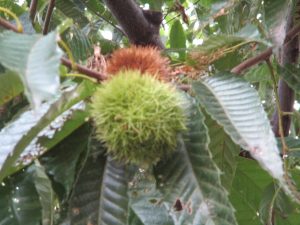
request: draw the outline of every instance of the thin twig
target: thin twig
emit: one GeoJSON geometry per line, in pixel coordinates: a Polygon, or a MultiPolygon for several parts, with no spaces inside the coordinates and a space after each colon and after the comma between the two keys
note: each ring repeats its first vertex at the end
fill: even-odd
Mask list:
{"type": "Polygon", "coordinates": [[[79,72],[93,78],[97,79],[98,81],[102,81],[106,79],[108,77],[105,75],[100,73],[93,70],[87,68],[83,66],[76,64],[75,68],[73,68],[72,63],[70,60],[63,57],[61,59],[61,63],[71,69],[77,70],[79,72]]]}
{"type": "Polygon", "coordinates": [[[50,0],[47,10],[46,16],[45,18],[43,30],[43,33],[45,36],[48,32],[50,22],[52,14],[55,4],[55,0],[50,0]]]}
{"type": "Polygon", "coordinates": [[[0,26],[4,27],[5,28],[13,31],[18,33],[20,32],[17,27],[13,24],[12,24],[8,21],[4,20],[6,19],[0,18],[0,26]]]}
{"type": "Polygon", "coordinates": [[[269,48],[267,49],[258,55],[249,59],[246,60],[237,66],[232,69],[231,72],[235,74],[240,74],[246,69],[250,67],[268,59],[272,54],[272,48],[269,48]]]}
{"type": "Polygon", "coordinates": [[[30,17],[33,23],[35,17],[37,8],[38,0],[32,0],[30,6],[30,11],[29,9],[30,13],[30,17]]]}
{"type": "MultiPolygon", "coordinates": [[[[245,70],[251,67],[252,66],[257,64],[268,59],[272,54],[272,47],[270,47],[258,55],[248,59],[243,62],[232,69],[231,72],[236,74],[240,74],[245,70]]],[[[287,45],[295,36],[299,34],[300,30],[300,25],[297,25],[289,31],[286,35],[285,42],[284,40],[284,45],[287,45]]]]}

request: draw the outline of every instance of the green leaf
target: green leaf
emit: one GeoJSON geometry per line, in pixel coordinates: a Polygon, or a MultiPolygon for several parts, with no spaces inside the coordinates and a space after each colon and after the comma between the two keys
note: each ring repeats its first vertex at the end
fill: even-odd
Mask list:
{"type": "Polygon", "coordinates": [[[39,198],[42,208],[42,224],[44,225],[53,224],[54,218],[55,195],[55,194],[53,190],[50,179],[48,177],[45,172],[45,168],[42,167],[38,161],[35,161],[35,169],[33,177],[36,190],[38,192],[39,198]]]}
{"type": "Polygon", "coordinates": [[[53,120],[66,111],[93,93],[95,86],[90,84],[87,82],[83,82],[74,90],[66,92],[61,96],[62,97],[50,106],[46,106],[40,114],[37,120],[35,120],[31,117],[37,116],[33,112],[29,112],[26,116],[21,118],[19,122],[21,124],[20,127],[24,126],[23,129],[16,131],[16,127],[19,128],[18,124],[13,123],[3,129],[0,133],[0,139],[3,144],[3,148],[0,155],[1,156],[0,161],[0,181],[6,176],[10,174],[16,170],[16,168],[12,168],[19,157],[24,150],[37,136],[41,131],[50,125],[53,120]],[[17,140],[13,139],[15,134],[18,134],[17,140]],[[27,115],[32,121],[25,121],[28,119],[27,115]]]}
{"type": "Polygon", "coordinates": [[[190,106],[187,107],[189,118],[187,126],[188,130],[179,141],[178,150],[170,159],[158,165],[156,169],[156,176],[159,181],[158,187],[163,192],[163,197],[175,223],[176,224],[216,224],[229,225],[237,224],[234,215],[234,211],[228,199],[226,190],[221,185],[219,170],[214,163],[208,148],[209,140],[206,127],[204,124],[204,118],[200,110],[196,105],[195,101],[190,100],[190,106]],[[175,205],[180,205],[186,207],[178,207],[175,205]]]}
{"type": "Polygon", "coordinates": [[[252,83],[266,81],[270,81],[271,79],[269,70],[268,66],[264,63],[264,64],[259,65],[249,69],[245,74],[244,77],[246,80],[252,83]]]}
{"type": "Polygon", "coordinates": [[[45,167],[47,173],[53,179],[55,184],[59,184],[59,188],[54,187],[60,199],[66,199],[68,198],[73,187],[74,181],[76,180],[78,169],[78,163],[81,157],[83,158],[84,154],[87,154],[88,144],[90,133],[90,127],[87,123],[76,130],[69,136],[65,138],[50,151],[43,155],[40,159],[41,164],[45,167]],[[62,191],[56,189],[61,189],[63,187],[62,191]]]}
{"type": "Polygon", "coordinates": [[[185,53],[186,44],[186,40],[185,33],[181,24],[179,20],[176,20],[173,24],[170,31],[170,47],[176,49],[174,50],[178,49],[179,53],[179,59],[181,60],[185,60],[186,52],[185,53]]]}
{"type": "Polygon", "coordinates": [[[71,49],[74,57],[77,61],[81,60],[82,61],[86,60],[91,54],[93,49],[92,44],[90,40],[84,32],[83,32],[75,26],[72,26],[71,31],[70,29],[71,34],[68,42],[71,49]]]}
{"type": "Polygon", "coordinates": [[[80,1],[64,0],[56,0],[55,5],[57,8],[59,10],[65,15],[68,17],[73,19],[75,23],[79,24],[80,27],[82,27],[89,23],[89,21],[85,15],[84,12],[84,6],[80,1]],[[76,1],[79,4],[75,4],[76,1]]]}
{"type": "Polygon", "coordinates": [[[296,1],[292,0],[266,0],[265,2],[264,0],[265,18],[265,22],[268,28],[269,28],[269,32],[272,39],[275,47],[281,47],[284,41],[287,32],[287,28],[288,18],[292,12],[293,6],[296,1]]]}
{"type": "Polygon", "coordinates": [[[15,73],[10,71],[6,71],[4,74],[0,74],[0,105],[2,105],[13,99],[13,98],[22,93],[23,89],[24,89],[21,81],[19,77],[15,73]]]}
{"type": "Polygon", "coordinates": [[[282,78],[286,81],[289,86],[290,87],[296,92],[298,93],[300,90],[300,79],[299,75],[300,69],[295,66],[291,64],[288,64],[283,67],[279,66],[278,65],[277,69],[280,76],[282,78]]]}
{"type": "MultiPolygon", "coordinates": [[[[291,203],[289,198],[283,191],[280,187],[273,182],[271,182],[266,188],[264,191],[263,197],[261,200],[260,206],[259,213],[261,219],[264,224],[271,224],[272,218],[274,219],[275,216],[285,218],[294,211],[294,207],[291,203]]],[[[288,218],[285,222],[286,225],[289,224],[294,224],[288,221],[289,220],[288,218]]]]}
{"type": "Polygon", "coordinates": [[[205,123],[208,128],[210,140],[209,147],[211,151],[213,158],[214,162],[215,162],[222,172],[221,180],[224,187],[229,191],[230,191],[233,179],[235,175],[236,167],[236,157],[240,151],[240,147],[234,143],[221,126],[217,124],[218,123],[209,116],[206,113],[205,118],[205,123]]]}
{"type": "Polygon", "coordinates": [[[128,175],[126,172],[126,167],[120,164],[108,157],[105,167],[101,188],[100,204],[99,213],[99,224],[108,225],[112,224],[116,225],[120,225],[127,224],[128,218],[128,206],[129,200],[127,195],[128,185],[128,175]]]}
{"type": "Polygon", "coordinates": [[[248,83],[241,78],[227,74],[221,74],[204,79],[202,82],[194,82],[192,86],[197,98],[210,115],[219,123],[230,136],[234,142],[250,152],[253,157],[259,162],[261,166],[265,169],[275,178],[284,183],[283,178],[284,173],[282,160],[280,156],[276,141],[266,114],[262,106],[256,90],[248,83]]]}
{"type": "Polygon", "coordinates": [[[92,224],[96,225],[100,225],[101,223],[99,219],[100,207],[101,193],[101,185],[103,181],[103,175],[106,163],[106,158],[103,154],[104,150],[103,146],[94,140],[90,138],[89,143],[89,154],[86,160],[82,169],[78,174],[77,182],[75,183],[72,195],[69,201],[70,203],[69,214],[68,218],[73,225],[92,224]]]}
{"type": "Polygon", "coordinates": [[[230,193],[230,199],[236,210],[236,216],[239,224],[244,225],[256,225],[260,224],[259,211],[260,203],[263,195],[263,191],[268,184],[272,181],[271,177],[263,170],[259,166],[256,161],[249,159],[238,157],[237,160],[238,163],[234,180],[233,179],[232,189],[230,193]]]}
{"type": "Polygon", "coordinates": [[[57,44],[56,39],[56,33],[51,33],[46,36],[38,35],[31,35],[15,33],[10,31],[7,31],[0,34],[0,47],[1,51],[0,56],[0,63],[4,66],[13,71],[17,72],[20,76],[24,86],[26,95],[30,102],[37,109],[44,100],[49,100],[58,95],[59,91],[59,75],[58,70],[62,53],[57,44]]]}
{"type": "Polygon", "coordinates": [[[169,215],[169,211],[166,207],[163,201],[163,197],[159,191],[156,186],[156,181],[155,177],[146,170],[142,169],[138,169],[135,173],[134,178],[130,181],[129,186],[130,206],[133,212],[129,212],[133,215],[129,215],[129,221],[128,225],[131,225],[132,218],[130,216],[134,216],[136,223],[146,225],[150,225],[154,224],[159,225],[174,225],[171,216],[169,215]]]}
{"type": "Polygon", "coordinates": [[[33,175],[35,172],[35,168],[36,167],[32,166],[12,177],[6,179],[1,183],[0,188],[0,225],[39,225],[42,218],[41,219],[42,210],[40,202],[38,193],[35,187],[33,175]]]}

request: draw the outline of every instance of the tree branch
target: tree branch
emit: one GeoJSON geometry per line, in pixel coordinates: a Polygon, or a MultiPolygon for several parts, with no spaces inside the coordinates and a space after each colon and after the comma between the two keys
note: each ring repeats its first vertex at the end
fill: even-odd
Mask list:
{"type": "Polygon", "coordinates": [[[47,10],[47,11],[44,23],[43,31],[43,35],[46,35],[48,32],[50,22],[52,14],[55,4],[55,0],[50,0],[47,10]]]}
{"type": "MultiPolygon", "coordinates": [[[[278,92],[280,104],[280,108],[281,112],[278,112],[278,110],[275,110],[271,122],[273,126],[273,131],[278,138],[280,136],[279,127],[280,127],[279,120],[280,115],[282,119],[283,135],[288,137],[291,123],[291,115],[282,115],[282,112],[293,112],[294,98],[294,92],[283,79],[279,79],[278,92]]],[[[284,66],[289,63],[295,63],[298,61],[299,51],[299,43],[298,36],[288,34],[296,32],[298,28],[296,29],[291,28],[286,37],[287,44],[283,46],[282,53],[280,61],[281,66],[284,66]],[[294,38],[291,41],[290,38],[294,38]]],[[[292,22],[291,24],[290,26],[292,26],[292,22]]]]}
{"type": "Polygon", "coordinates": [[[76,64],[74,69],[72,63],[69,59],[62,57],[61,59],[61,63],[71,69],[77,70],[79,72],[93,78],[97,79],[98,81],[102,81],[106,79],[107,77],[105,75],[90,69],[89,69],[86,67],[76,64]]]}
{"type": "Polygon", "coordinates": [[[30,6],[30,17],[33,22],[36,14],[38,0],[32,0],[30,6]]]}
{"type": "MultiPolygon", "coordinates": [[[[272,54],[272,48],[270,47],[258,55],[248,59],[243,62],[232,69],[231,72],[236,74],[240,74],[245,70],[251,67],[252,66],[257,64],[268,59],[272,54]]],[[[289,30],[289,31],[286,35],[284,42],[284,46],[282,47],[286,47],[289,43],[300,31],[300,24],[289,30]]]]}
{"type": "MultiPolygon", "coordinates": [[[[73,64],[72,63],[69,59],[62,57],[61,59],[61,63],[71,69],[77,70],[79,72],[88,76],[96,79],[99,81],[105,80],[107,78],[106,75],[100,73],[89,69],[88,68],[78,64],[75,64],[75,68],[73,68],[73,64]]],[[[3,26],[4,28],[14,30],[12,31],[18,32],[18,31],[17,27],[13,24],[9,23],[9,22],[4,20],[6,22],[5,25],[7,22],[7,27],[5,26],[3,26]]],[[[2,20],[4,19],[2,19],[0,17],[0,25],[2,25],[1,19],[2,20]]]]}
{"type": "Polygon", "coordinates": [[[0,26],[4,27],[5,28],[13,31],[19,33],[19,31],[17,27],[9,22],[2,18],[0,18],[0,26]]]}
{"type": "Polygon", "coordinates": [[[123,29],[128,37],[131,43],[138,45],[152,45],[158,47],[162,49],[164,46],[160,38],[159,31],[163,16],[161,12],[151,11],[142,9],[136,4],[134,0],[103,0],[123,29]]]}
{"type": "Polygon", "coordinates": [[[245,69],[250,68],[250,67],[268,59],[272,54],[272,48],[269,48],[267,49],[258,55],[248,59],[243,62],[237,66],[232,69],[231,72],[235,74],[241,74],[245,69]]]}

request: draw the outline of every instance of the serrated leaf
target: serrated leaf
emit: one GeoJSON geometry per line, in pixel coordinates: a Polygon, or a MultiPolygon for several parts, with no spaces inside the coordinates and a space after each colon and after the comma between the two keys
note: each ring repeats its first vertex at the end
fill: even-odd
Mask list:
{"type": "Polygon", "coordinates": [[[83,158],[84,154],[87,153],[89,137],[90,135],[90,127],[87,123],[76,130],[69,136],[65,138],[50,151],[43,155],[40,159],[41,164],[44,166],[46,171],[51,177],[55,182],[55,184],[59,184],[64,189],[58,193],[57,193],[60,199],[67,199],[69,196],[73,187],[74,182],[76,178],[78,163],[81,158],[83,158]]]}
{"type": "Polygon", "coordinates": [[[22,93],[23,89],[24,89],[21,81],[17,74],[14,74],[16,73],[10,71],[6,71],[4,74],[0,74],[0,105],[2,105],[13,99],[15,97],[21,93],[22,93]]]}
{"type": "Polygon", "coordinates": [[[82,27],[89,23],[89,21],[85,15],[84,12],[84,7],[81,1],[62,0],[56,0],[56,4],[55,4],[57,8],[58,9],[65,15],[68,17],[73,19],[75,23],[79,24],[82,27]],[[76,5],[75,3],[76,1],[76,5]]]}
{"type": "Polygon", "coordinates": [[[165,201],[176,224],[190,224],[197,225],[208,224],[229,225],[237,224],[234,215],[234,211],[228,199],[226,190],[221,186],[220,175],[218,169],[214,163],[208,148],[209,141],[206,127],[204,124],[204,118],[202,114],[194,101],[190,99],[191,105],[187,107],[189,118],[188,125],[188,130],[183,136],[178,146],[178,151],[167,161],[159,165],[156,169],[156,175],[159,181],[158,187],[161,189],[165,201]],[[176,206],[179,201],[184,208],[180,209],[176,206]]]}
{"type": "Polygon", "coordinates": [[[240,151],[240,147],[233,142],[220,125],[208,115],[206,113],[205,118],[205,123],[208,128],[210,140],[209,147],[214,161],[222,172],[221,180],[224,187],[229,191],[231,187],[232,182],[235,175],[236,166],[236,157],[240,151]]]}
{"type": "Polygon", "coordinates": [[[92,49],[93,49],[92,44],[90,40],[85,33],[84,33],[79,29],[75,26],[72,26],[71,30],[69,31],[73,34],[70,37],[70,39],[69,44],[73,54],[74,58],[79,61],[80,60],[82,61],[87,59],[90,55],[91,57],[92,49]]]}
{"type": "Polygon", "coordinates": [[[268,184],[272,181],[272,178],[260,167],[256,161],[249,159],[238,157],[237,160],[237,167],[234,179],[232,185],[232,190],[230,193],[230,199],[236,210],[236,216],[239,224],[244,225],[256,225],[260,224],[259,212],[259,208],[260,202],[262,198],[263,191],[268,184]]]}
{"type": "Polygon", "coordinates": [[[300,69],[296,67],[297,66],[290,64],[288,64],[283,67],[279,66],[277,68],[279,74],[295,92],[299,92],[300,90],[300,79],[299,75],[300,69]]]}
{"type": "Polygon", "coordinates": [[[34,166],[32,166],[12,177],[8,178],[1,182],[0,189],[0,225],[19,225],[30,224],[35,225],[40,224],[42,211],[38,193],[36,191],[33,179],[33,174],[35,170],[34,166]]]}
{"type": "Polygon", "coordinates": [[[36,190],[39,196],[39,198],[42,208],[42,224],[45,225],[53,224],[54,218],[55,195],[55,194],[52,188],[51,182],[45,171],[45,169],[43,166],[42,167],[38,161],[35,161],[35,169],[33,177],[36,190]]]}
{"type": "Polygon", "coordinates": [[[62,53],[57,44],[56,39],[56,33],[52,32],[46,36],[38,35],[31,35],[15,33],[10,31],[7,31],[0,34],[0,46],[1,50],[0,57],[0,63],[9,69],[18,73],[23,83],[25,89],[25,93],[31,104],[37,109],[43,101],[52,99],[59,94],[59,75],[58,70],[62,53]]]}
{"type": "Polygon", "coordinates": [[[25,149],[37,136],[41,131],[51,124],[52,121],[60,115],[90,95],[94,90],[94,86],[89,85],[85,81],[74,90],[68,91],[63,94],[60,99],[51,105],[47,105],[40,111],[40,115],[32,111],[27,112],[26,117],[23,115],[17,123],[12,123],[8,126],[1,130],[0,135],[0,141],[3,148],[0,155],[1,156],[0,167],[0,181],[5,177],[17,169],[12,167],[14,167],[16,161],[25,149]],[[15,137],[16,133],[19,136],[15,137]],[[37,118],[36,120],[35,115],[37,118]]]}
{"type": "MultiPolygon", "coordinates": [[[[146,170],[140,169],[135,172],[135,176],[129,184],[129,188],[130,206],[133,212],[129,211],[136,217],[135,222],[139,224],[146,225],[172,225],[177,224],[173,222],[168,209],[165,205],[163,201],[163,197],[157,188],[156,181],[155,177],[146,170]]],[[[131,225],[132,217],[130,214],[128,225],[131,225]]]]}
{"type": "MultiPolygon", "coordinates": [[[[289,198],[277,184],[273,182],[271,182],[265,189],[261,201],[260,206],[259,213],[261,220],[264,224],[269,224],[273,220],[275,216],[286,218],[293,212],[294,208],[289,199],[289,198]]],[[[292,224],[287,221],[286,220],[286,224],[292,224]]]]}
{"type": "Polygon", "coordinates": [[[100,206],[99,213],[99,219],[98,223],[102,225],[109,225],[113,224],[116,225],[120,225],[127,224],[128,218],[128,208],[129,200],[127,195],[128,185],[128,175],[126,171],[126,167],[120,164],[108,157],[105,168],[101,188],[100,206]]]}
{"type": "Polygon", "coordinates": [[[170,31],[170,47],[176,49],[181,49],[179,52],[179,59],[184,61],[186,53],[185,52],[186,44],[186,40],[185,33],[181,24],[179,20],[176,20],[173,24],[170,31]]]}
{"type": "Polygon", "coordinates": [[[202,82],[194,82],[192,86],[197,98],[210,115],[219,123],[230,136],[234,142],[250,152],[253,157],[259,162],[261,166],[265,169],[275,178],[284,183],[283,178],[284,174],[282,162],[274,135],[271,129],[270,123],[259,99],[257,92],[244,79],[228,74],[220,74],[215,76],[204,79],[202,82]]]}
{"type": "Polygon", "coordinates": [[[92,224],[96,225],[100,225],[99,218],[100,208],[101,189],[101,185],[103,180],[103,176],[106,163],[106,158],[103,153],[104,151],[103,145],[93,139],[90,138],[89,143],[89,153],[85,163],[78,175],[78,178],[74,186],[73,192],[71,197],[69,201],[70,203],[69,214],[68,218],[73,225],[92,224]]]}

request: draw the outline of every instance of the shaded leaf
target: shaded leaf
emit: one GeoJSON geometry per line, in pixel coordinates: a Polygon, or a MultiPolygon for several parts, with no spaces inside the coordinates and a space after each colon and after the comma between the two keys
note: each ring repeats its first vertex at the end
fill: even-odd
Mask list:
{"type": "Polygon", "coordinates": [[[156,175],[160,182],[158,185],[164,195],[164,199],[176,224],[218,224],[223,225],[228,224],[236,224],[234,215],[234,211],[228,199],[226,190],[221,186],[220,175],[218,169],[212,160],[208,147],[209,141],[206,127],[204,124],[204,118],[194,100],[190,100],[190,106],[187,106],[189,117],[188,125],[188,130],[183,136],[178,146],[178,150],[167,162],[160,164],[157,168],[156,175]],[[178,199],[184,207],[178,211],[177,207],[174,208],[178,199]]]}
{"type": "Polygon", "coordinates": [[[184,61],[186,53],[185,52],[186,44],[186,40],[185,33],[181,24],[179,20],[176,20],[173,24],[170,31],[170,47],[175,49],[179,49],[179,59],[184,61]]]}
{"type": "Polygon", "coordinates": [[[263,195],[263,191],[268,184],[272,181],[272,178],[260,167],[256,161],[240,157],[236,159],[238,163],[236,171],[232,186],[232,190],[230,193],[230,199],[236,210],[236,216],[239,224],[252,225],[256,225],[260,224],[259,209],[261,200],[263,195]]]}
{"type": "MultiPolygon", "coordinates": [[[[25,117],[21,118],[24,125],[28,121],[27,127],[23,128],[24,130],[18,130],[19,135],[17,139],[12,139],[16,132],[16,125],[13,123],[9,126],[3,129],[0,134],[0,138],[1,142],[6,144],[6,151],[1,151],[1,159],[0,163],[1,167],[0,174],[0,181],[6,176],[13,172],[13,167],[16,161],[24,150],[41,131],[51,124],[52,121],[61,114],[84,99],[91,94],[94,90],[94,86],[88,85],[90,83],[84,82],[74,90],[70,91],[64,93],[59,100],[58,100],[50,106],[46,105],[38,119],[39,120],[27,121],[25,117]]],[[[27,112],[32,119],[35,116],[34,112],[27,112]]]]}
{"type": "Polygon", "coordinates": [[[44,168],[42,167],[38,161],[35,161],[35,169],[33,177],[36,190],[39,196],[39,198],[42,208],[42,224],[44,225],[53,224],[54,218],[55,195],[55,194],[52,188],[51,182],[46,173],[44,168]]]}
{"type": "Polygon", "coordinates": [[[240,151],[240,147],[236,145],[226,133],[220,125],[208,115],[206,113],[205,118],[205,123],[208,129],[210,139],[209,148],[211,152],[214,161],[222,172],[221,177],[222,185],[230,192],[232,182],[234,178],[235,174],[236,166],[236,157],[240,151]]]}
{"type": "Polygon", "coordinates": [[[41,163],[45,168],[47,173],[53,180],[55,184],[54,188],[60,199],[67,199],[70,194],[77,176],[79,160],[84,157],[85,154],[87,154],[89,137],[90,135],[90,127],[87,123],[76,130],[69,136],[44,155],[40,158],[41,163]],[[62,186],[63,190],[60,190],[62,186]],[[59,184],[59,187],[56,185],[59,184]]]}
{"type": "Polygon", "coordinates": [[[84,165],[78,175],[78,178],[74,186],[73,193],[70,200],[70,207],[69,209],[70,213],[68,218],[73,225],[84,225],[90,223],[96,225],[100,225],[99,218],[100,209],[101,187],[105,165],[106,165],[106,158],[103,154],[104,149],[102,145],[90,138],[89,143],[89,152],[88,156],[86,160],[83,164],[84,165]]]}
{"type": "Polygon", "coordinates": [[[35,172],[35,168],[36,167],[32,166],[12,177],[6,179],[1,183],[0,188],[0,225],[39,225],[42,218],[42,210],[40,202],[38,193],[35,187],[33,175],[35,172]]]}
{"type": "MultiPolygon", "coordinates": [[[[293,212],[294,208],[290,201],[288,196],[280,189],[280,187],[273,182],[271,182],[266,188],[264,191],[263,196],[261,200],[260,206],[259,213],[261,220],[264,224],[270,224],[270,223],[275,216],[286,218],[293,212]]],[[[285,223],[286,224],[291,224],[287,219],[285,223]]]]}
{"type": "Polygon", "coordinates": [[[113,224],[116,225],[120,225],[127,224],[128,218],[128,198],[127,194],[128,184],[128,174],[126,174],[126,167],[117,163],[117,162],[108,157],[105,167],[103,178],[101,186],[100,206],[99,211],[99,219],[98,224],[105,225],[109,225],[113,224]]]}
{"type": "Polygon", "coordinates": [[[299,92],[300,90],[300,78],[299,74],[300,70],[295,66],[291,64],[288,64],[283,67],[279,66],[277,68],[279,75],[288,83],[289,87],[291,87],[295,92],[299,92]]]}

